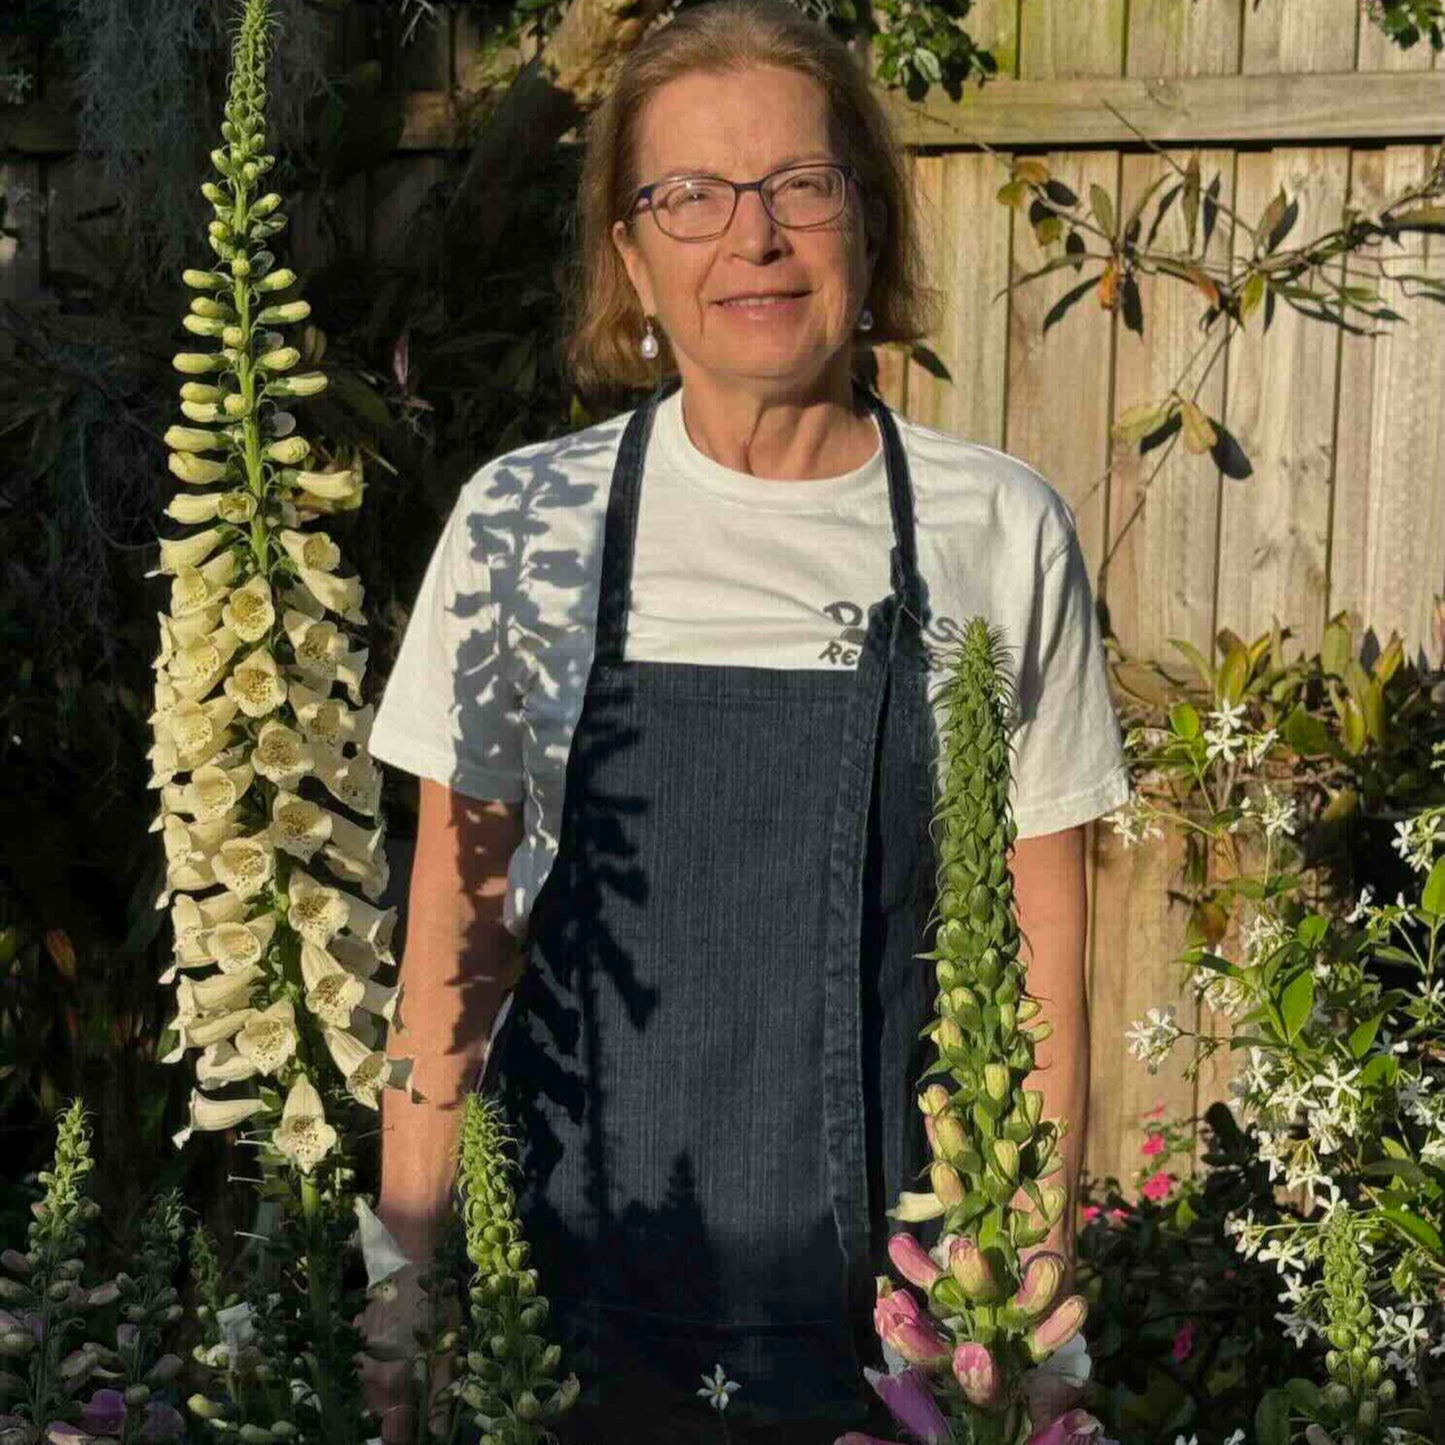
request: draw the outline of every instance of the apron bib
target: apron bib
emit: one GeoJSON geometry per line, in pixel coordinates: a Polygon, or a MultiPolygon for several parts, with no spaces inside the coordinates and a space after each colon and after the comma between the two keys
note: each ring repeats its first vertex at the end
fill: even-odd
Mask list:
{"type": "Polygon", "coordinates": [[[856,672],[623,661],[644,456],[656,406],[679,382],[670,378],[632,416],[621,440],[608,501],[594,657],[568,759],[558,854],[529,916],[525,969],[481,1081],[498,1087],[521,1142],[518,1208],[553,1315],[549,1327],[584,1386],[583,1402],[612,1414],[692,1410],[701,1426],[713,1411],[695,1392],[718,1361],[741,1387],[727,1413],[742,1422],[825,1419],[860,1428],[877,1416],[861,1367],[883,1364],[871,1322],[875,1275],[887,1271],[888,1204],[917,1183],[929,1157],[915,1095],[934,990],[923,932],[933,901],[935,866],[930,831],[935,752],[907,460],[889,408],[856,380],[882,431],[893,524],[891,593],[872,605],[856,672]]]}

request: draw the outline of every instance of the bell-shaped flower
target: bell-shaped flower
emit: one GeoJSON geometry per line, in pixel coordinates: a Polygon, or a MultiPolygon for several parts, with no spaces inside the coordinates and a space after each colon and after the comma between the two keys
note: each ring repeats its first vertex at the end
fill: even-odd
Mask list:
{"type": "Polygon", "coordinates": [[[289,998],[282,998],[264,1010],[256,1013],[234,1037],[234,1043],[238,1052],[252,1062],[260,1072],[273,1075],[295,1054],[298,1038],[293,1004],[289,998]]]}
{"type": "Polygon", "coordinates": [[[926,1373],[917,1367],[911,1367],[895,1373],[878,1371],[871,1368],[864,1368],[864,1377],[900,1426],[909,1432],[910,1437],[926,1445],[951,1445],[952,1435],[946,1418],[939,1407],[926,1373]]]}
{"type": "Polygon", "coordinates": [[[203,703],[190,700],[180,700],[165,719],[165,730],[176,749],[182,768],[194,769],[213,758],[227,742],[229,725],[238,710],[229,698],[219,697],[203,703]]]}
{"type": "Polygon", "coordinates": [[[217,515],[221,493],[190,494],[178,492],[164,510],[165,515],[182,524],[198,524],[212,519],[217,515]]]}
{"type": "Polygon", "coordinates": [[[172,474],[188,485],[205,486],[224,481],[230,473],[230,463],[223,461],[212,461],[191,452],[172,451],[168,454],[167,465],[172,474]]]}
{"type": "Polygon", "coordinates": [[[344,895],[338,890],[319,883],[302,869],[292,869],[288,882],[288,905],[287,921],[304,939],[324,949],[329,940],[346,926],[349,914],[344,895]]]}
{"type": "Polygon", "coordinates": [[[341,616],[344,620],[362,626],[367,620],[362,607],[365,591],[359,576],[338,577],[330,573],[304,568],[300,570],[300,581],[322,607],[341,616]]]}
{"type": "Polygon", "coordinates": [[[344,1030],[350,1025],[353,1013],[364,1001],[369,981],[352,974],[338,963],[326,950],[303,938],[301,949],[301,969],[306,990],[305,999],[307,1008],[325,1024],[344,1030]]]}
{"type": "Polygon", "coordinates": [[[185,894],[177,898],[171,910],[174,956],[187,966],[212,962],[216,958],[206,934],[217,925],[240,918],[245,908],[244,902],[226,891],[199,901],[185,894]]]}
{"type": "Polygon", "coordinates": [[[383,961],[373,945],[366,940],[350,933],[341,933],[334,936],[326,946],[327,951],[345,968],[363,978],[372,978],[383,961]]]}
{"type": "Polygon", "coordinates": [[[356,1194],[352,1204],[358,1221],[358,1240],[367,1273],[367,1288],[372,1289],[410,1265],[412,1261],[402,1252],[396,1241],[362,1196],[356,1194]]]}
{"type": "Polygon", "coordinates": [[[258,1067],[252,1059],[239,1053],[231,1039],[227,1039],[212,1043],[203,1048],[196,1061],[196,1081],[204,1088],[212,1088],[249,1079],[258,1074],[258,1067]]]}
{"type": "Polygon", "coordinates": [[[303,569],[330,573],[341,563],[341,551],[325,531],[304,532],[292,529],[282,529],[279,533],[279,540],[287,556],[299,571],[303,569]]]}
{"type": "Polygon", "coordinates": [[[310,686],[328,686],[333,682],[340,682],[346,687],[355,705],[361,705],[360,686],[368,654],[368,648],[348,649],[346,637],[330,622],[316,621],[297,609],[289,608],[283,614],[282,623],[294,652],[294,667],[310,686]]]}
{"type": "Polygon", "coordinates": [[[171,615],[180,618],[220,604],[228,594],[238,566],[235,550],[227,549],[200,566],[180,565],[171,583],[171,615]]]}
{"type": "Polygon", "coordinates": [[[276,719],[267,719],[258,732],[251,762],[257,773],[285,789],[294,790],[301,778],[313,770],[314,762],[311,748],[298,732],[276,719]]]}
{"type": "Polygon", "coordinates": [[[208,695],[224,675],[230,659],[240,645],[240,640],[230,629],[222,626],[200,640],[181,649],[171,661],[170,676],[181,698],[199,701],[208,695]]]}
{"type": "Polygon", "coordinates": [[[126,1404],[122,1392],[108,1388],[101,1388],[94,1391],[90,1398],[84,1405],[79,1423],[82,1430],[89,1436],[109,1436],[118,1438],[123,1434],[126,1418],[126,1404]]]}
{"type": "Polygon", "coordinates": [[[157,672],[159,681],[164,683],[175,699],[180,700],[171,676],[179,652],[203,640],[220,626],[224,605],[218,601],[184,615],[172,616],[162,613],[157,614],[161,642],[160,650],[152,662],[152,669],[157,672]]]}
{"type": "Polygon", "coordinates": [[[225,682],[225,692],[249,718],[258,718],[271,714],[286,698],[286,684],[269,649],[262,645],[249,653],[238,664],[225,682]]]}
{"type": "Polygon", "coordinates": [[[1067,1297],[1025,1337],[1025,1346],[1032,1360],[1037,1363],[1046,1359],[1080,1332],[1087,1314],[1087,1303],[1082,1295],[1074,1294],[1067,1297]]]}
{"type": "Polygon", "coordinates": [[[213,859],[216,877],[224,886],[242,898],[249,898],[266,885],[275,873],[275,850],[270,840],[263,835],[253,835],[248,837],[232,838],[221,844],[213,859]]]}
{"type": "Polygon", "coordinates": [[[315,497],[335,502],[343,502],[351,500],[359,490],[360,484],[356,472],[350,469],[331,471],[296,471],[287,474],[287,479],[304,492],[315,497]]]}
{"type": "Polygon", "coordinates": [[[953,1374],[964,1394],[971,1404],[986,1408],[998,1403],[1002,1394],[1002,1377],[996,1359],[987,1346],[977,1342],[966,1342],[958,1345],[953,1352],[952,1363],[953,1374]]]}
{"type": "MultiPolygon", "coordinates": [[[[195,1013],[202,1015],[240,1007],[249,1002],[250,990],[264,974],[264,970],[253,963],[231,973],[218,973],[198,981],[183,977],[177,988],[184,1000],[191,1000],[195,1013]]],[[[184,1001],[181,1008],[186,1011],[187,1006],[184,1001]]]]}
{"type": "Polygon", "coordinates": [[[335,754],[316,752],[314,773],[330,793],[351,810],[367,816],[374,816],[380,807],[381,775],[372,758],[362,751],[352,757],[338,761],[335,754]]]}
{"type": "Polygon", "coordinates": [[[344,701],[313,690],[300,683],[293,683],[289,690],[289,699],[308,742],[331,753],[339,753],[346,743],[352,743],[363,751],[367,749],[374,719],[374,707],[370,704],[358,709],[349,708],[344,701]]]}
{"type": "Polygon", "coordinates": [[[897,1205],[886,1212],[889,1217],[903,1223],[921,1222],[943,1215],[946,1207],[934,1192],[922,1193],[900,1190],[897,1205]]]}
{"type": "Polygon", "coordinates": [[[1075,1407],[1030,1435],[1025,1445],[1118,1445],[1118,1442],[1104,1436],[1104,1425],[1086,1410],[1075,1407]]]}
{"type": "Polygon", "coordinates": [[[265,637],[273,626],[276,615],[270,586],[266,578],[256,573],[244,585],[231,591],[222,613],[223,620],[245,643],[254,643],[265,637]]]}
{"type": "Polygon", "coordinates": [[[292,1084],[283,1108],[280,1126],[271,1134],[275,1147],[293,1161],[307,1175],[339,1141],[335,1129],[326,1122],[320,1095],[305,1074],[299,1074],[292,1084]]]}
{"type": "Polygon", "coordinates": [[[367,897],[374,901],[380,900],[389,882],[389,861],[384,851],[377,851],[372,857],[358,857],[328,843],[321,852],[331,872],[343,881],[360,888],[367,897]]]}
{"type": "Polygon", "coordinates": [[[199,568],[232,533],[228,527],[219,526],[206,529],[178,539],[161,539],[160,544],[160,559],[158,567],[147,572],[147,577],[165,574],[174,575],[183,567],[199,568]]]}
{"type": "Polygon", "coordinates": [[[950,1358],[950,1348],[931,1322],[922,1312],[916,1300],[908,1291],[894,1289],[891,1282],[884,1277],[879,1281],[879,1294],[875,1304],[874,1321],[879,1338],[908,1362],[932,1370],[945,1369],[950,1358]]]}
{"type": "MultiPolygon", "coordinates": [[[[275,914],[265,913],[253,919],[225,921],[210,929],[205,936],[205,946],[224,973],[235,973],[247,967],[259,964],[273,936],[277,921],[275,914]]],[[[234,894],[228,893],[222,896],[235,898],[234,894]]]]}
{"type": "Polygon", "coordinates": [[[244,764],[234,768],[225,768],[208,763],[193,769],[189,783],[181,786],[171,785],[162,789],[163,806],[170,811],[189,814],[198,822],[213,821],[227,815],[249,788],[253,779],[252,769],[244,764]]]}
{"type": "Polygon", "coordinates": [[[904,1231],[892,1233],[888,1243],[888,1251],[893,1265],[908,1282],[927,1291],[943,1272],[914,1235],[904,1231]]]}
{"type": "Polygon", "coordinates": [[[194,1131],[212,1131],[230,1129],[264,1109],[265,1105],[260,1098],[216,1099],[194,1089],[190,1097],[189,1124],[172,1137],[177,1148],[181,1147],[194,1131]]]}
{"type": "Polygon", "coordinates": [[[310,861],[318,849],[330,838],[334,824],[339,820],[328,810],[309,800],[279,788],[273,801],[272,820],[267,833],[277,848],[306,862],[310,861]]]}
{"type": "Polygon", "coordinates": [[[387,1087],[404,1087],[410,1078],[412,1059],[389,1059],[384,1051],[369,1048],[350,1030],[324,1025],[323,1035],[329,1051],[352,1096],[365,1106],[374,1110],[380,1107],[380,1091],[387,1087]]]}

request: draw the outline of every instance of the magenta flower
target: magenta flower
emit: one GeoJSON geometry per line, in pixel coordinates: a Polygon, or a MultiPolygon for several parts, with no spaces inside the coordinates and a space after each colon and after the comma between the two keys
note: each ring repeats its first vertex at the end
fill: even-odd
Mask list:
{"type": "Polygon", "coordinates": [[[1101,1206],[1094,1204],[1082,1206],[1081,1213],[1083,1218],[1086,1222],[1091,1221],[1097,1217],[1102,1211],[1101,1206]]]}
{"type": "Polygon", "coordinates": [[[1129,1216],[1129,1210],[1125,1208],[1116,1207],[1109,1210],[1108,1215],[1109,1219],[1116,1223],[1120,1223],[1126,1220],[1129,1216]]]}
{"type": "Polygon", "coordinates": [[[1168,1195],[1173,1182],[1173,1176],[1165,1170],[1159,1170],[1141,1185],[1141,1193],[1151,1200],[1157,1202],[1163,1199],[1168,1195]]]}
{"type": "Polygon", "coordinates": [[[937,1403],[923,1371],[911,1367],[901,1372],[892,1374],[864,1368],[865,1377],[898,1423],[924,1445],[949,1445],[951,1438],[948,1424],[937,1403]]]}
{"type": "Polygon", "coordinates": [[[113,1389],[101,1388],[95,1391],[83,1407],[80,1426],[88,1435],[120,1436],[124,1427],[126,1408],[122,1392],[113,1389]]]}
{"type": "Polygon", "coordinates": [[[894,1232],[889,1241],[888,1248],[891,1261],[900,1274],[911,1283],[926,1291],[943,1272],[913,1235],[904,1231],[894,1232]]]}
{"type": "Polygon", "coordinates": [[[976,1406],[987,1407],[998,1402],[1002,1383],[997,1364],[990,1350],[979,1342],[964,1342],[955,1349],[952,1359],[953,1373],[968,1400],[976,1406]]]}
{"type": "Polygon", "coordinates": [[[1188,1320],[1181,1326],[1173,1340],[1172,1349],[1172,1357],[1175,1362],[1183,1362],[1192,1353],[1196,1326],[1194,1320],[1188,1320]]]}
{"type": "Polygon", "coordinates": [[[1151,1157],[1160,1153],[1166,1148],[1166,1142],[1164,1136],[1156,1132],[1152,1132],[1147,1135],[1141,1148],[1142,1153],[1151,1157]]]}
{"type": "Polygon", "coordinates": [[[835,1440],[834,1445],[896,1445],[896,1442],[889,1442],[870,1435],[855,1431],[851,1431],[835,1440]]]}
{"type": "Polygon", "coordinates": [[[943,1368],[949,1357],[949,1348],[922,1312],[915,1298],[905,1290],[894,1290],[890,1281],[880,1280],[880,1292],[875,1305],[875,1328],[881,1340],[907,1361],[931,1369],[943,1368]]]}
{"type": "Polygon", "coordinates": [[[1077,1408],[1071,1410],[1029,1436],[1026,1445],[1119,1445],[1104,1436],[1102,1423],[1084,1409],[1077,1408]]]}

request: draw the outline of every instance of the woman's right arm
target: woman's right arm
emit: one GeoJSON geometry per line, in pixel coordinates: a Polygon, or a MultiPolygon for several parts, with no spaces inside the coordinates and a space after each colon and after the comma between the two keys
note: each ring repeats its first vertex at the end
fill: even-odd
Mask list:
{"type": "Polygon", "coordinates": [[[383,1110],[382,1173],[378,1212],[403,1250],[424,1269],[449,1205],[464,1100],[485,1060],[487,1042],[498,1011],[521,972],[525,959],[518,939],[501,921],[508,865],[523,833],[521,802],[476,800],[423,776],[401,975],[405,990],[399,1012],[405,1026],[392,1031],[391,1052],[414,1059],[412,1083],[423,1099],[415,1103],[401,1090],[385,1090],[383,1110]]]}

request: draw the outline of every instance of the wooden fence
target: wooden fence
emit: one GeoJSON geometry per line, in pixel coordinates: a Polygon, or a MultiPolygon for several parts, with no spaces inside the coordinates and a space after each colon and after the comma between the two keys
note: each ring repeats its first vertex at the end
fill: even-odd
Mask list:
{"type": "MultiPolygon", "coordinates": [[[[995,199],[1014,155],[1037,155],[1081,196],[1100,185],[1123,214],[1163,168],[1197,153],[1206,183],[1218,172],[1222,201],[1253,221],[1281,185],[1302,208],[1292,240],[1335,225],[1345,204],[1368,210],[1420,177],[1445,125],[1445,64],[1423,43],[1403,53],[1346,0],[975,0],[966,27],[998,57],[1000,79],[955,103],[939,93],[917,106],[890,100],[911,164],[948,313],[931,345],[951,380],[889,349],[880,356],[884,394],[906,416],[1009,451],[1037,467],[1073,506],[1100,599],[1126,653],[1167,660],[1178,637],[1210,654],[1220,626],[1251,638],[1278,619],[1296,628],[1299,648],[1316,648],[1327,616],[1351,606],[1383,637],[1398,629],[1411,655],[1431,651],[1431,600],[1445,585],[1445,308],[1396,300],[1407,321],[1376,337],[1353,337],[1280,307],[1266,336],[1255,318],[1207,379],[1198,401],[1237,435],[1255,466],[1246,482],[1223,478],[1208,458],[1176,449],[1138,507],[1147,470],[1110,436],[1111,421],[1126,407],[1167,393],[1199,345],[1200,294],[1172,280],[1142,280],[1143,337],[1088,298],[1045,336],[1040,323],[1051,304],[1078,279],[1070,269],[1002,295],[1010,280],[1046,260],[1025,220],[995,199]]],[[[1183,943],[1184,911],[1167,897],[1179,860],[1175,842],[1126,851],[1108,828],[1091,824],[1090,1008],[1093,1048],[1088,1165],[1129,1185],[1139,1161],[1140,1114],[1161,1099],[1170,1115],[1196,1115],[1228,1092],[1229,1054],[1191,1082],[1177,1061],[1153,1077],[1125,1052],[1124,1029],[1148,1008],[1173,1003],[1184,1026],[1227,1032],[1193,1001],[1173,960],[1183,943]]],[[[427,187],[458,164],[466,126],[456,97],[475,75],[476,40],[464,19],[448,17],[403,49],[383,11],[360,11],[338,40],[338,62],[379,55],[406,102],[399,150],[330,200],[332,220],[363,229],[370,251],[386,243],[427,187]]],[[[27,243],[0,261],[0,297],[29,297],[42,288],[44,266],[82,264],[68,228],[89,193],[63,105],[42,99],[0,129],[0,180],[52,196],[48,209],[21,213],[27,243]]],[[[298,270],[320,258],[321,214],[298,206],[289,233],[298,270]]],[[[1418,244],[1408,269],[1441,271],[1442,240],[1418,244]]],[[[1223,214],[1211,245],[1219,256],[1243,245],[1223,214]]]]}

